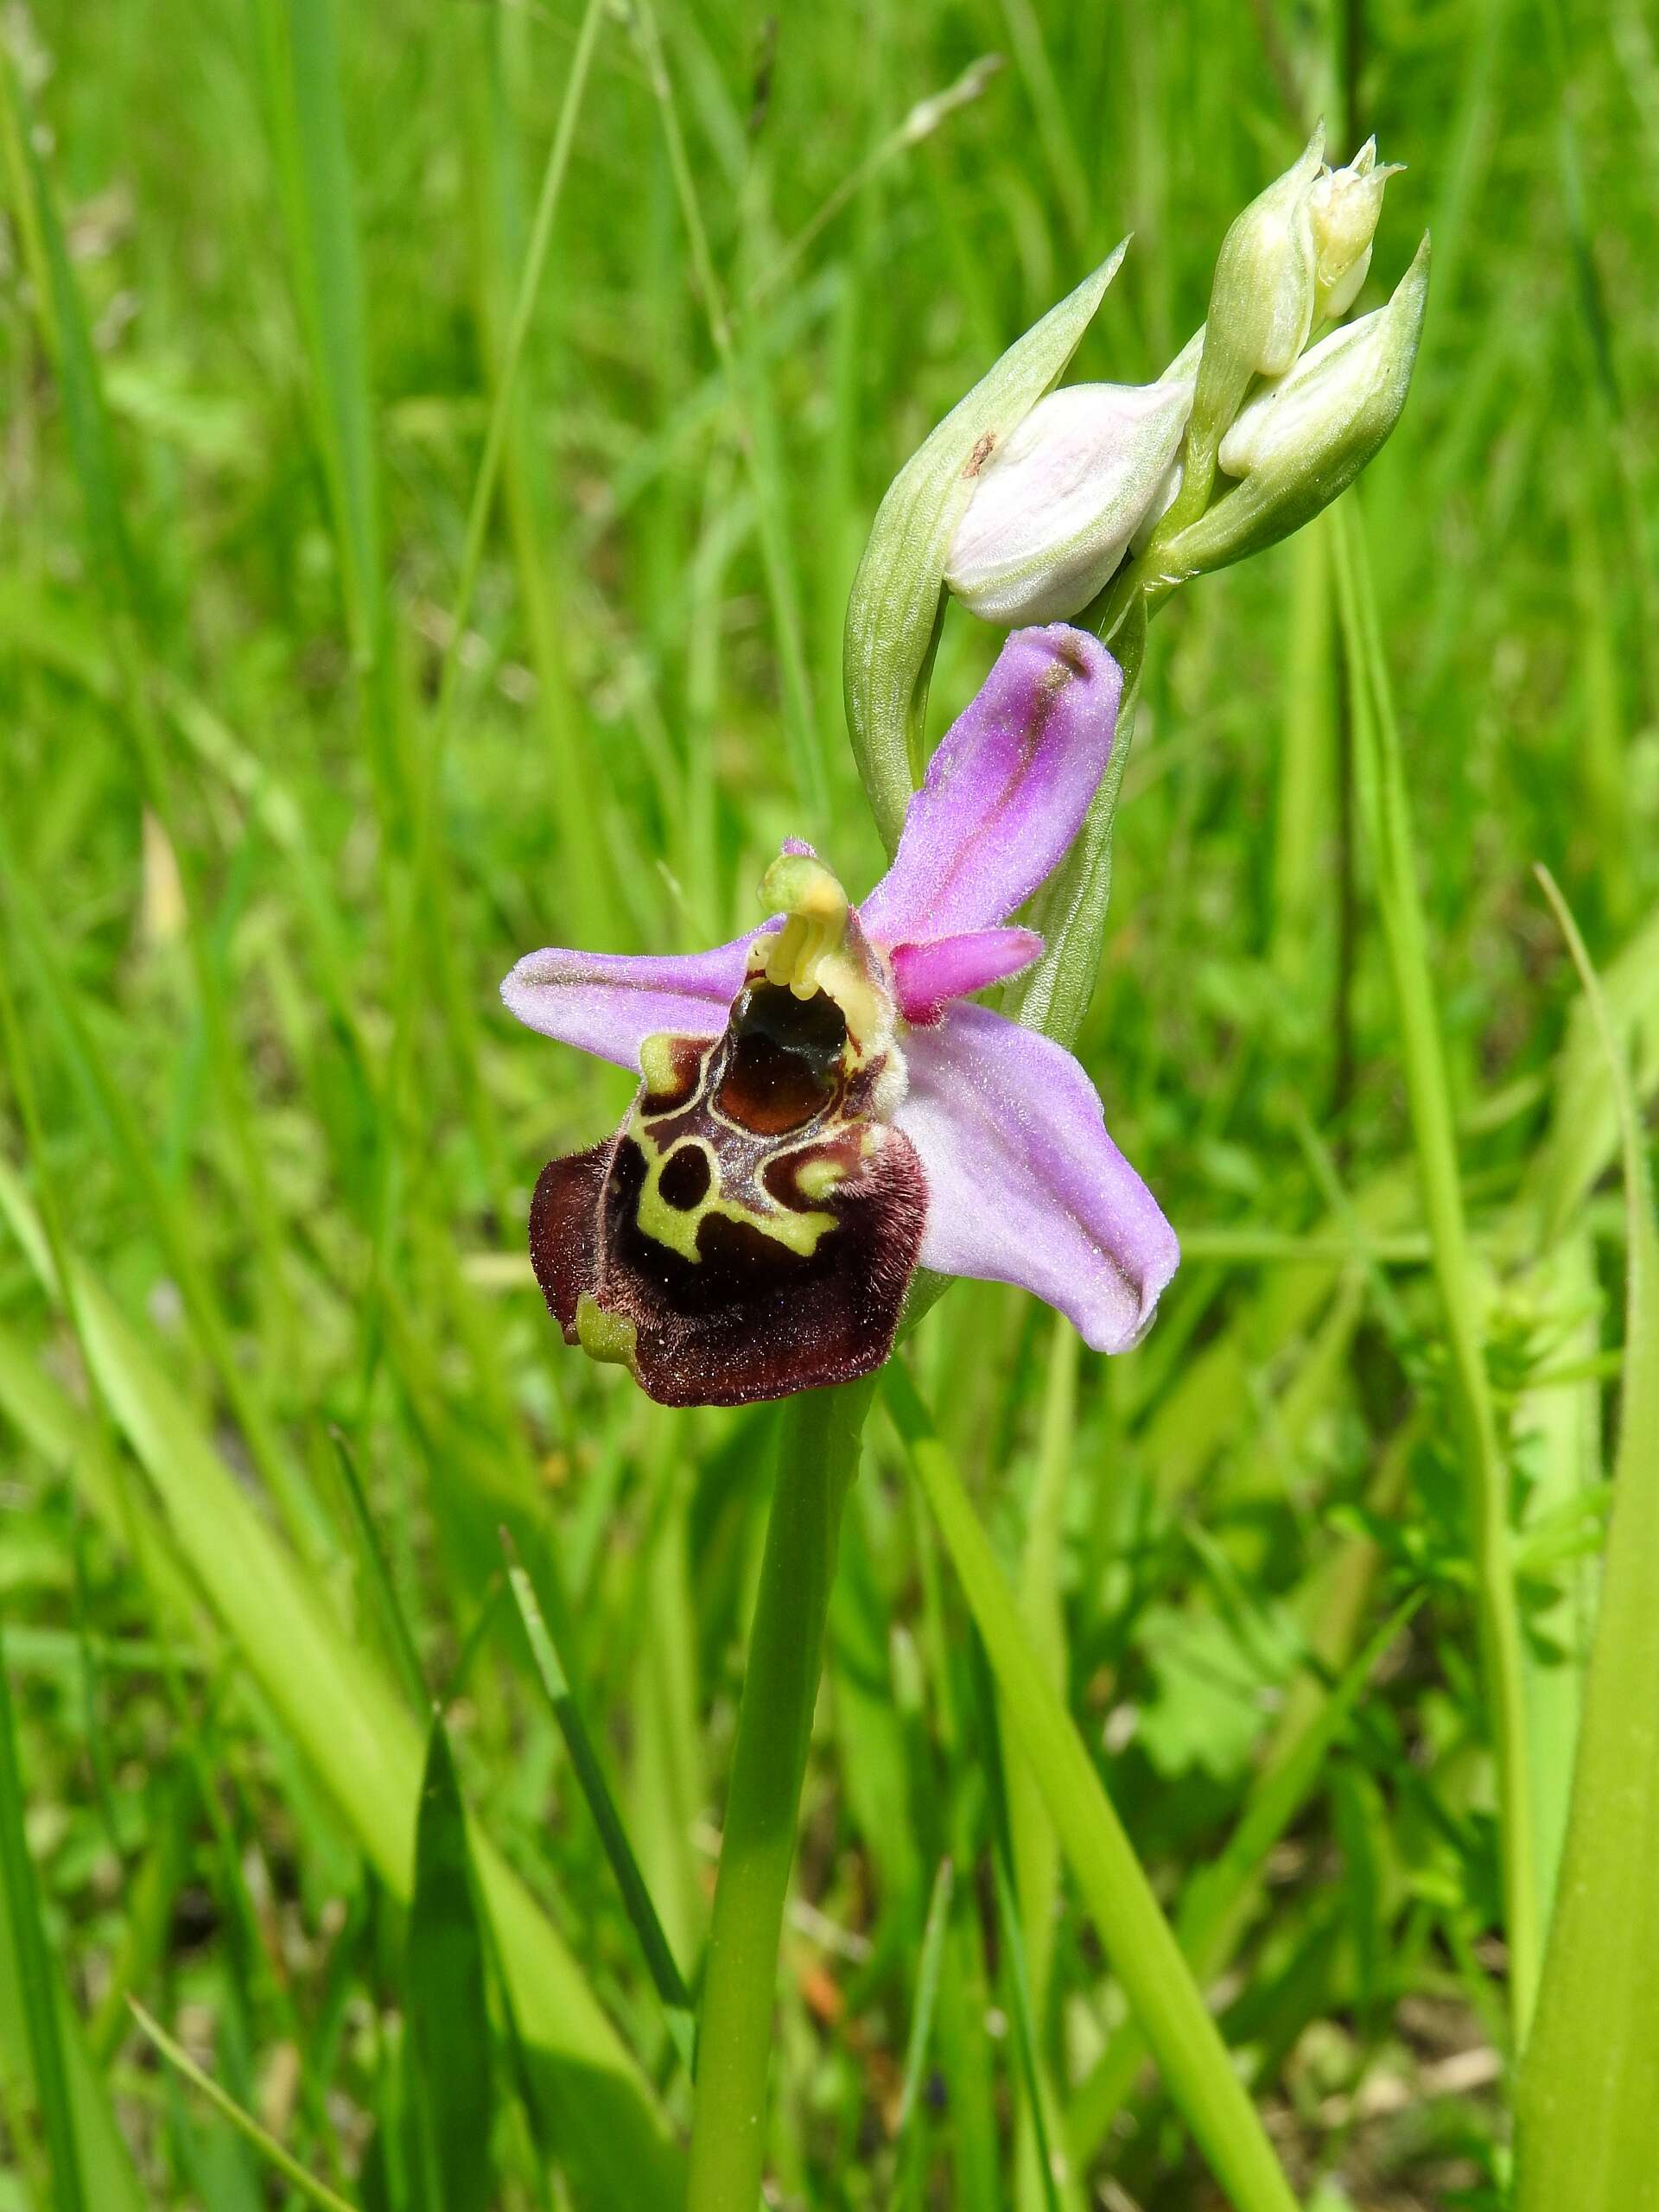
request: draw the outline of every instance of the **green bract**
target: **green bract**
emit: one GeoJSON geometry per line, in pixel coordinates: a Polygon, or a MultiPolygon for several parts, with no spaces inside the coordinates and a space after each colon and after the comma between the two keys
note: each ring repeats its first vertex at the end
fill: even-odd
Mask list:
{"type": "Polygon", "coordinates": [[[878,511],[850,594],[843,644],[843,679],[847,714],[855,757],[877,823],[889,851],[895,848],[906,804],[920,777],[928,685],[944,609],[945,563],[951,539],[986,461],[1061,375],[1122,262],[1127,238],[1096,270],[1013,345],[931,433],[893,481],[878,511]]]}

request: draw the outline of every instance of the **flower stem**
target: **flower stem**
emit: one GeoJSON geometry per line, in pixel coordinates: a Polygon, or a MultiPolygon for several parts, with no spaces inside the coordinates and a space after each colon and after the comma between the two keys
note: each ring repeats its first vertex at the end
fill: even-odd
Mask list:
{"type": "Polygon", "coordinates": [[[749,1650],[724,1827],[702,2008],[686,2212],[756,2212],[764,2167],[766,2100],[779,1939],[822,1656],[823,1631],[844,1498],[856,1467],[860,1438],[874,1385],[870,1379],[834,1389],[803,1393],[787,1402],[783,1416],[776,1483],[749,1650]]]}

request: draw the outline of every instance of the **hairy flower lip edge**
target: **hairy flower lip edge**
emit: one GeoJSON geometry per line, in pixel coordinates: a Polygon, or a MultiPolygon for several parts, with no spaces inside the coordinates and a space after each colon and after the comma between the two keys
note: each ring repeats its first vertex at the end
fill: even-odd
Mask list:
{"type": "MultiPolygon", "coordinates": [[[[899,1014],[908,1087],[886,1124],[920,1163],[925,1218],[918,1248],[855,1371],[867,1372],[888,1354],[912,1272],[919,1268],[1022,1284],[1066,1312],[1094,1349],[1116,1351],[1138,1341],[1179,1257],[1176,1239],[1150,1192],[1107,1136],[1100,1102],[1082,1067],[1062,1048],[956,995],[938,997],[937,973],[916,1020],[899,1014]]],[[[982,690],[948,734],[909,810],[892,868],[853,913],[884,964],[896,1007],[903,969],[954,962],[958,989],[984,988],[987,961],[1009,974],[1038,948],[1035,934],[1004,924],[1068,849],[1111,752],[1122,674],[1096,639],[1057,625],[1011,636],[982,690]]],[[[641,1047],[664,1009],[713,1057],[761,929],[705,953],[664,958],[545,951],[520,960],[503,987],[508,1007],[529,1026],[624,1065],[639,1066],[641,1047]]],[[[676,1376],[673,1402],[715,1402],[719,1377],[676,1376]]],[[[754,1395],[779,1395],[800,1385],[781,1373],[754,1395]]]]}

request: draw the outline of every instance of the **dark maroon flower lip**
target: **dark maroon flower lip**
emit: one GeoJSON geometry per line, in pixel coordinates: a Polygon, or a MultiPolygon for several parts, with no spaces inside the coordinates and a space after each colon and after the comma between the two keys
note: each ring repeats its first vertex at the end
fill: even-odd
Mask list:
{"type": "Polygon", "coordinates": [[[545,1168],[532,1203],[530,1243],[538,1280],[569,1342],[629,1366],[649,1394],[668,1404],[747,1402],[865,1375],[887,1358],[915,1268],[1022,1284],[1065,1313],[1095,1349],[1122,1350],[1143,1334],[1179,1252],[1155,1199],[1106,1135],[1099,1099],[1081,1067],[1064,1049],[968,1000],[1039,957],[1041,938],[1007,920],[1050,873],[1074,839],[1111,751],[1121,683],[1117,666],[1093,637],[1058,626],[1011,636],[983,689],[944,740],[908,810],[893,868],[857,909],[809,847],[791,840],[762,887],[774,918],[760,929],[700,955],[640,958],[550,950],[522,959],[502,988],[506,1004],[528,1027],[640,1071],[643,1087],[613,1139],[545,1168]]]}

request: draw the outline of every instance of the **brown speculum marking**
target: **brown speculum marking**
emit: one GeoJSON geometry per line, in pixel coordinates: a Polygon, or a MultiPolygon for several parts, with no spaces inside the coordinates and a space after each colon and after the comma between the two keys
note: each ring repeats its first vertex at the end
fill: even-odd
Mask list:
{"type": "Polygon", "coordinates": [[[538,1281],[569,1341],[628,1363],[649,1395],[667,1404],[740,1403],[854,1379],[886,1358],[920,1246],[926,1199],[922,1169],[908,1139],[874,1115],[885,1060],[852,1041],[840,1003],[821,988],[803,996],[760,976],[750,978],[717,1040],[651,1039],[644,1057],[649,1075],[622,1129],[608,1142],[544,1168],[531,1206],[531,1247],[538,1281]]]}

